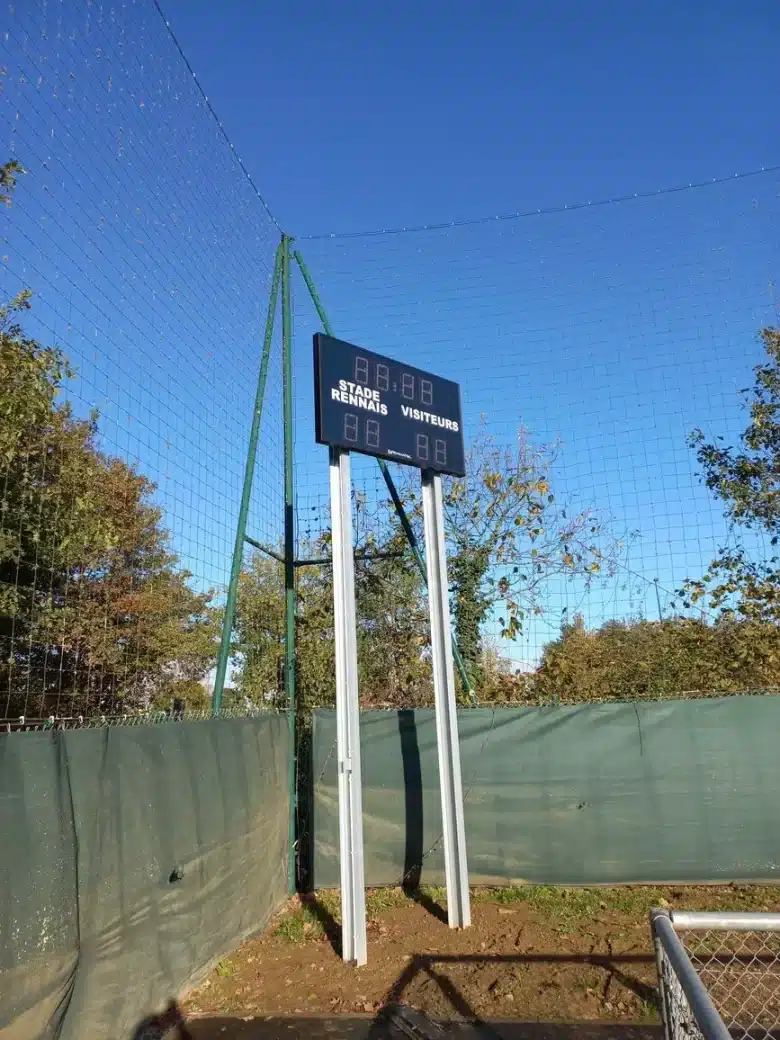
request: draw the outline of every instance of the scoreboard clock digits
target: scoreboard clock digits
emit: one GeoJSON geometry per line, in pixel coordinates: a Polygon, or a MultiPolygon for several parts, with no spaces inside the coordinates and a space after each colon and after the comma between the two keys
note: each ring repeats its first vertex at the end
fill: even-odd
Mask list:
{"type": "MultiPolygon", "coordinates": [[[[401,382],[400,386],[402,398],[412,401],[417,400],[421,405],[434,406],[433,384],[432,380],[421,377],[417,377],[412,373],[403,370],[400,374],[401,382]]],[[[354,358],[354,382],[363,386],[371,386],[370,369],[371,364],[368,358],[359,355],[354,358]]],[[[374,377],[373,384],[378,391],[388,391],[390,387],[390,366],[377,361],[374,365],[374,377]]]]}

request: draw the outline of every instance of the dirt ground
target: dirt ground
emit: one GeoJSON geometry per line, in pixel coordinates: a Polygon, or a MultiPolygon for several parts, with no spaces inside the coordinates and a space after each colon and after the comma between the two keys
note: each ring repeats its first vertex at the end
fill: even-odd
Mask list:
{"type": "Polygon", "coordinates": [[[691,909],[780,910],[780,889],[760,886],[652,888],[636,887],[569,889],[540,887],[476,890],[472,893],[472,928],[461,932],[448,930],[442,890],[423,890],[410,896],[399,890],[378,890],[368,893],[368,965],[360,969],[345,965],[339,958],[338,894],[325,892],[307,901],[293,900],[261,936],[248,942],[221,963],[201,987],[182,1004],[185,1016],[194,1028],[199,1020],[253,1020],[267,1016],[373,1016],[389,1005],[408,1005],[437,1020],[518,1020],[524,1022],[656,1023],[655,970],[647,913],[653,904],[691,909]]]}

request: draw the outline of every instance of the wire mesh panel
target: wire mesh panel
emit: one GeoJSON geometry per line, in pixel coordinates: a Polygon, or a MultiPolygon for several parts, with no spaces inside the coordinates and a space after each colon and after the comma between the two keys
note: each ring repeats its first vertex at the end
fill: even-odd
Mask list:
{"type": "MultiPolygon", "coordinates": [[[[544,702],[702,695],[778,687],[775,625],[749,631],[740,584],[713,598],[712,561],[742,554],[759,568],[772,557],[771,531],[760,523],[740,524],[707,483],[707,447],[736,445],[748,424],[754,366],[772,363],[773,340],[760,339],[761,330],[777,325],[776,279],[780,270],[778,172],[768,171],[757,176],[604,205],[410,230],[298,240],[337,336],[460,382],[469,455],[466,480],[448,479],[445,487],[453,612],[458,640],[483,700],[544,702]]],[[[313,544],[328,532],[324,450],[313,447],[310,333],[320,327],[312,306],[299,295],[296,313],[298,410],[296,421],[299,537],[313,544]]],[[[354,466],[355,507],[380,548],[395,531],[386,485],[373,459],[354,466]]],[[[419,473],[391,466],[415,528],[419,528],[419,473]]],[[[386,703],[387,685],[365,693],[369,703],[386,703]]]]}
{"type": "Polygon", "coordinates": [[[702,1037],[712,1040],[721,1026],[725,1035],[753,1040],[768,1040],[780,1034],[780,915],[765,913],[728,914],[710,913],[680,913],[664,914],[654,910],[653,923],[658,959],[659,979],[667,1036],[671,1040],[688,1037],[702,1037]],[[706,997],[702,1013],[702,991],[706,997]],[[693,976],[693,987],[687,972],[693,976]]]}
{"type": "MultiPolygon", "coordinates": [[[[5,7],[0,38],[0,164],[2,168],[0,418],[0,718],[114,716],[169,707],[177,699],[201,710],[207,703],[233,546],[278,228],[229,142],[152,0],[105,5],[86,0],[35,0],[5,7]]],[[[264,545],[278,545],[283,527],[281,368],[276,334],[266,390],[248,533],[264,545]]],[[[269,630],[277,632],[276,605],[258,607],[269,630]]]]}
{"type": "Polygon", "coordinates": [[[697,1024],[695,1015],[686,996],[679,978],[667,957],[661,955],[659,971],[659,988],[663,994],[664,1004],[664,1020],[667,1040],[709,1040],[697,1024]]]}
{"type": "Polygon", "coordinates": [[[780,920],[775,920],[773,930],[687,930],[679,932],[692,963],[732,1035],[748,1037],[752,1040],[766,1040],[780,1032],[780,920]]]}

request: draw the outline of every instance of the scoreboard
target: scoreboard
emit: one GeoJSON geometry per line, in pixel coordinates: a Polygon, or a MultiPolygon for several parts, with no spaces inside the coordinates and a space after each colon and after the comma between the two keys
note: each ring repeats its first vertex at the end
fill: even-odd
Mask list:
{"type": "Polygon", "coordinates": [[[317,333],[314,338],[315,400],[316,439],[319,443],[375,456],[439,473],[465,476],[465,462],[459,385],[453,382],[329,336],[317,333]]]}

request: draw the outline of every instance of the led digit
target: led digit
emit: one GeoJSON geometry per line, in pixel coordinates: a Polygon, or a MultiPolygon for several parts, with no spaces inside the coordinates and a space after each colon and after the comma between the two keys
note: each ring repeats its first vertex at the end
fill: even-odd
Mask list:
{"type": "Polygon", "coordinates": [[[347,412],[344,416],[344,439],[349,442],[356,443],[358,439],[358,416],[347,412]]]}
{"type": "Polygon", "coordinates": [[[365,433],[366,447],[379,448],[379,437],[380,425],[378,421],[374,419],[366,419],[365,433]]]}
{"type": "Polygon", "coordinates": [[[355,382],[364,385],[368,385],[369,379],[369,363],[367,359],[359,356],[355,358],[355,382]]]}

